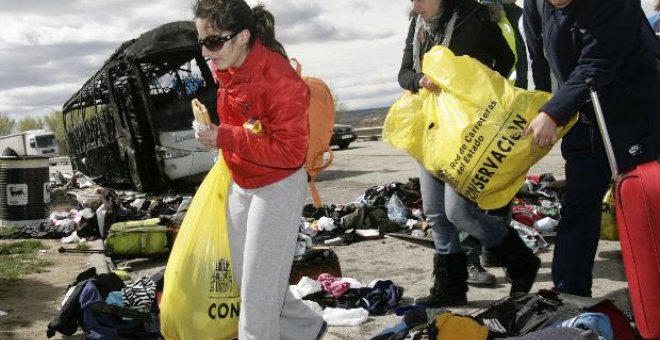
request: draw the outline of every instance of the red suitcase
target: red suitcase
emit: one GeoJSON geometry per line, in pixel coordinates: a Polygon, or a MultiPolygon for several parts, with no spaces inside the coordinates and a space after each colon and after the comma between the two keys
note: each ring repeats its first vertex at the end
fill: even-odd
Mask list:
{"type": "Polygon", "coordinates": [[[619,174],[598,97],[592,85],[591,96],[599,126],[613,174],[616,178],[615,194],[617,226],[620,240],[625,272],[628,283],[630,297],[636,324],[641,335],[647,339],[660,339],[660,162],[656,161],[647,162],[624,174],[619,174]]]}
{"type": "Polygon", "coordinates": [[[631,300],[636,323],[641,335],[648,339],[660,339],[660,163],[656,161],[640,165],[633,170],[619,177],[615,194],[617,223],[624,262],[624,268],[628,282],[631,300]]]}

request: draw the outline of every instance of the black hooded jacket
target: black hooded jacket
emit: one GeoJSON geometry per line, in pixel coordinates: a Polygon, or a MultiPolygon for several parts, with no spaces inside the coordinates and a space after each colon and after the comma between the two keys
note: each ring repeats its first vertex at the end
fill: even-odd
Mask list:
{"type": "MultiPolygon", "coordinates": [[[[456,55],[467,55],[476,59],[505,77],[510,73],[515,61],[515,57],[508,45],[498,25],[492,21],[487,7],[479,4],[472,0],[456,0],[458,15],[452,38],[448,47],[456,55]]],[[[413,48],[413,42],[415,33],[416,17],[412,17],[410,25],[398,78],[399,83],[402,88],[415,92],[419,91],[419,81],[424,74],[414,71],[413,48]]],[[[423,52],[425,53],[432,48],[434,44],[428,44],[423,52]]],[[[435,42],[436,46],[441,42],[435,42]]]]}
{"type": "Polygon", "coordinates": [[[586,0],[574,1],[561,10],[543,1],[542,17],[538,16],[537,1],[527,0],[525,4],[525,31],[530,52],[535,83],[538,89],[549,91],[549,71],[556,76],[561,86],[553,98],[543,109],[560,123],[564,124],[582,107],[589,98],[589,92],[585,80],[592,77],[601,92],[601,101],[612,96],[621,103],[616,105],[627,111],[640,105],[639,109],[649,112],[641,106],[657,105],[659,96],[657,67],[653,60],[654,49],[659,42],[653,38],[638,1],[632,0],[586,0]]]}
{"type": "Polygon", "coordinates": [[[551,71],[558,80],[559,88],[552,98],[540,110],[549,114],[559,125],[563,125],[578,111],[584,123],[594,126],[595,120],[589,93],[589,87],[584,81],[594,79],[618,161],[625,167],[636,163],[624,161],[629,158],[633,146],[642,146],[647,149],[645,158],[649,158],[660,149],[660,75],[655,58],[660,56],[660,41],[654,37],[648,22],[643,14],[639,0],[576,0],[560,10],[545,1],[541,2],[543,8],[537,8],[538,0],[526,0],[524,18],[526,36],[532,62],[532,72],[537,89],[550,90],[549,76],[551,71]]]}

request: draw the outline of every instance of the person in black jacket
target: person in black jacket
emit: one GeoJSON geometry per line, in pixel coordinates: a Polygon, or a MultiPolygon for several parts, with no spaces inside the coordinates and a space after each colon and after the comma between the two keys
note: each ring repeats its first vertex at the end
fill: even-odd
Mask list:
{"type": "Polygon", "coordinates": [[[516,4],[515,0],[500,0],[507,18],[511,24],[515,38],[516,46],[516,53],[517,59],[515,67],[516,73],[515,82],[515,86],[519,88],[526,89],[528,88],[528,80],[527,71],[528,71],[526,46],[525,41],[520,31],[519,24],[521,17],[522,19],[523,10],[516,4]]]}
{"type": "MultiPolygon", "coordinates": [[[[420,166],[420,184],[424,209],[429,224],[433,231],[435,249],[433,269],[434,279],[429,296],[416,300],[415,303],[433,307],[463,305],[467,303],[467,260],[459,240],[459,228],[478,238],[485,247],[502,262],[512,281],[511,294],[526,294],[532,287],[541,261],[525,246],[514,230],[507,228],[503,216],[488,215],[445,183],[420,166]]],[[[399,83],[405,89],[416,92],[422,88],[432,91],[440,91],[422,72],[423,54],[436,45],[446,46],[457,55],[469,55],[506,77],[514,65],[514,56],[496,23],[492,22],[486,7],[471,0],[412,0],[413,11],[399,76],[399,83]]]]}
{"type": "Polygon", "coordinates": [[[580,120],[563,139],[561,149],[565,160],[566,190],[562,216],[559,224],[552,266],[554,289],[561,292],[584,296],[591,296],[593,264],[599,238],[602,199],[611,180],[611,173],[590,100],[588,79],[593,79],[600,98],[619,169],[624,171],[657,156],[660,139],[658,124],[660,112],[660,75],[654,59],[659,43],[653,35],[643,14],[639,0],[552,0],[546,1],[526,0],[524,18],[525,31],[532,64],[532,73],[537,89],[550,91],[550,71],[556,78],[560,86],[552,98],[541,108],[538,117],[531,121],[524,135],[533,135],[532,147],[546,147],[554,143],[556,127],[564,125],[579,111],[580,120]]]}

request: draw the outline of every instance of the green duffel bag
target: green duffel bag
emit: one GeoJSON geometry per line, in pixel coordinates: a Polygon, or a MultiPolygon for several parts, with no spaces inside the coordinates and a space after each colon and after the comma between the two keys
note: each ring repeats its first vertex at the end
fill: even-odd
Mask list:
{"type": "Polygon", "coordinates": [[[163,226],[132,228],[125,231],[111,231],[105,241],[106,252],[110,255],[133,256],[146,256],[162,254],[169,252],[169,250],[166,232],[167,228],[163,226]]]}
{"type": "Polygon", "coordinates": [[[152,218],[150,219],[140,220],[120,222],[113,223],[110,228],[110,231],[127,231],[131,229],[146,227],[153,227],[158,226],[160,222],[160,218],[152,218]]]}

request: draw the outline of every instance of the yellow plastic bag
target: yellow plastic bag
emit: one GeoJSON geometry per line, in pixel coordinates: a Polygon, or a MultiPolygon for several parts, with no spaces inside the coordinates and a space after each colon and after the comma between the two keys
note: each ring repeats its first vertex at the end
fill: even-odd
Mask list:
{"type": "Polygon", "coordinates": [[[601,225],[600,238],[602,240],[619,241],[615,209],[615,204],[612,184],[604,196],[602,203],[601,225]]]}
{"type": "MultiPolygon", "coordinates": [[[[551,94],[540,91],[529,91],[516,88],[498,74],[471,57],[455,55],[446,47],[436,46],[424,56],[423,72],[443,90],[439,93],[432,93],[423,89],[419,94],[405,95],[391,106],[383,128],[383,139],[395,147],[406,151],[427,169],[446,182],[467,198],[475,202],[483,209],[494,209],[504,206],[512,199],[523,183],[528,169],[550,151],[550,147],[531,151],[531,137],[522,140],[521,134],[532,119],[538,115],[539,108],[550,98],[551,94]]],[[[577,114],[570,123],[558,130],[558,138],[562,137],[577,120],[577,114]]]]}
{"type": "Polygon", "coordinates": [[[230,339],[237,336],[239,311],[239,291],[234,280],[227,228],[226,214],[227,195],[231,176],[221,156],[218,161],[210,171],[197,191],[191,203],[178,234],[167,264],[164,281],[164,289],[160,307],[161,333],[167,339],[185,340],[212,339],[230,339]]]}

